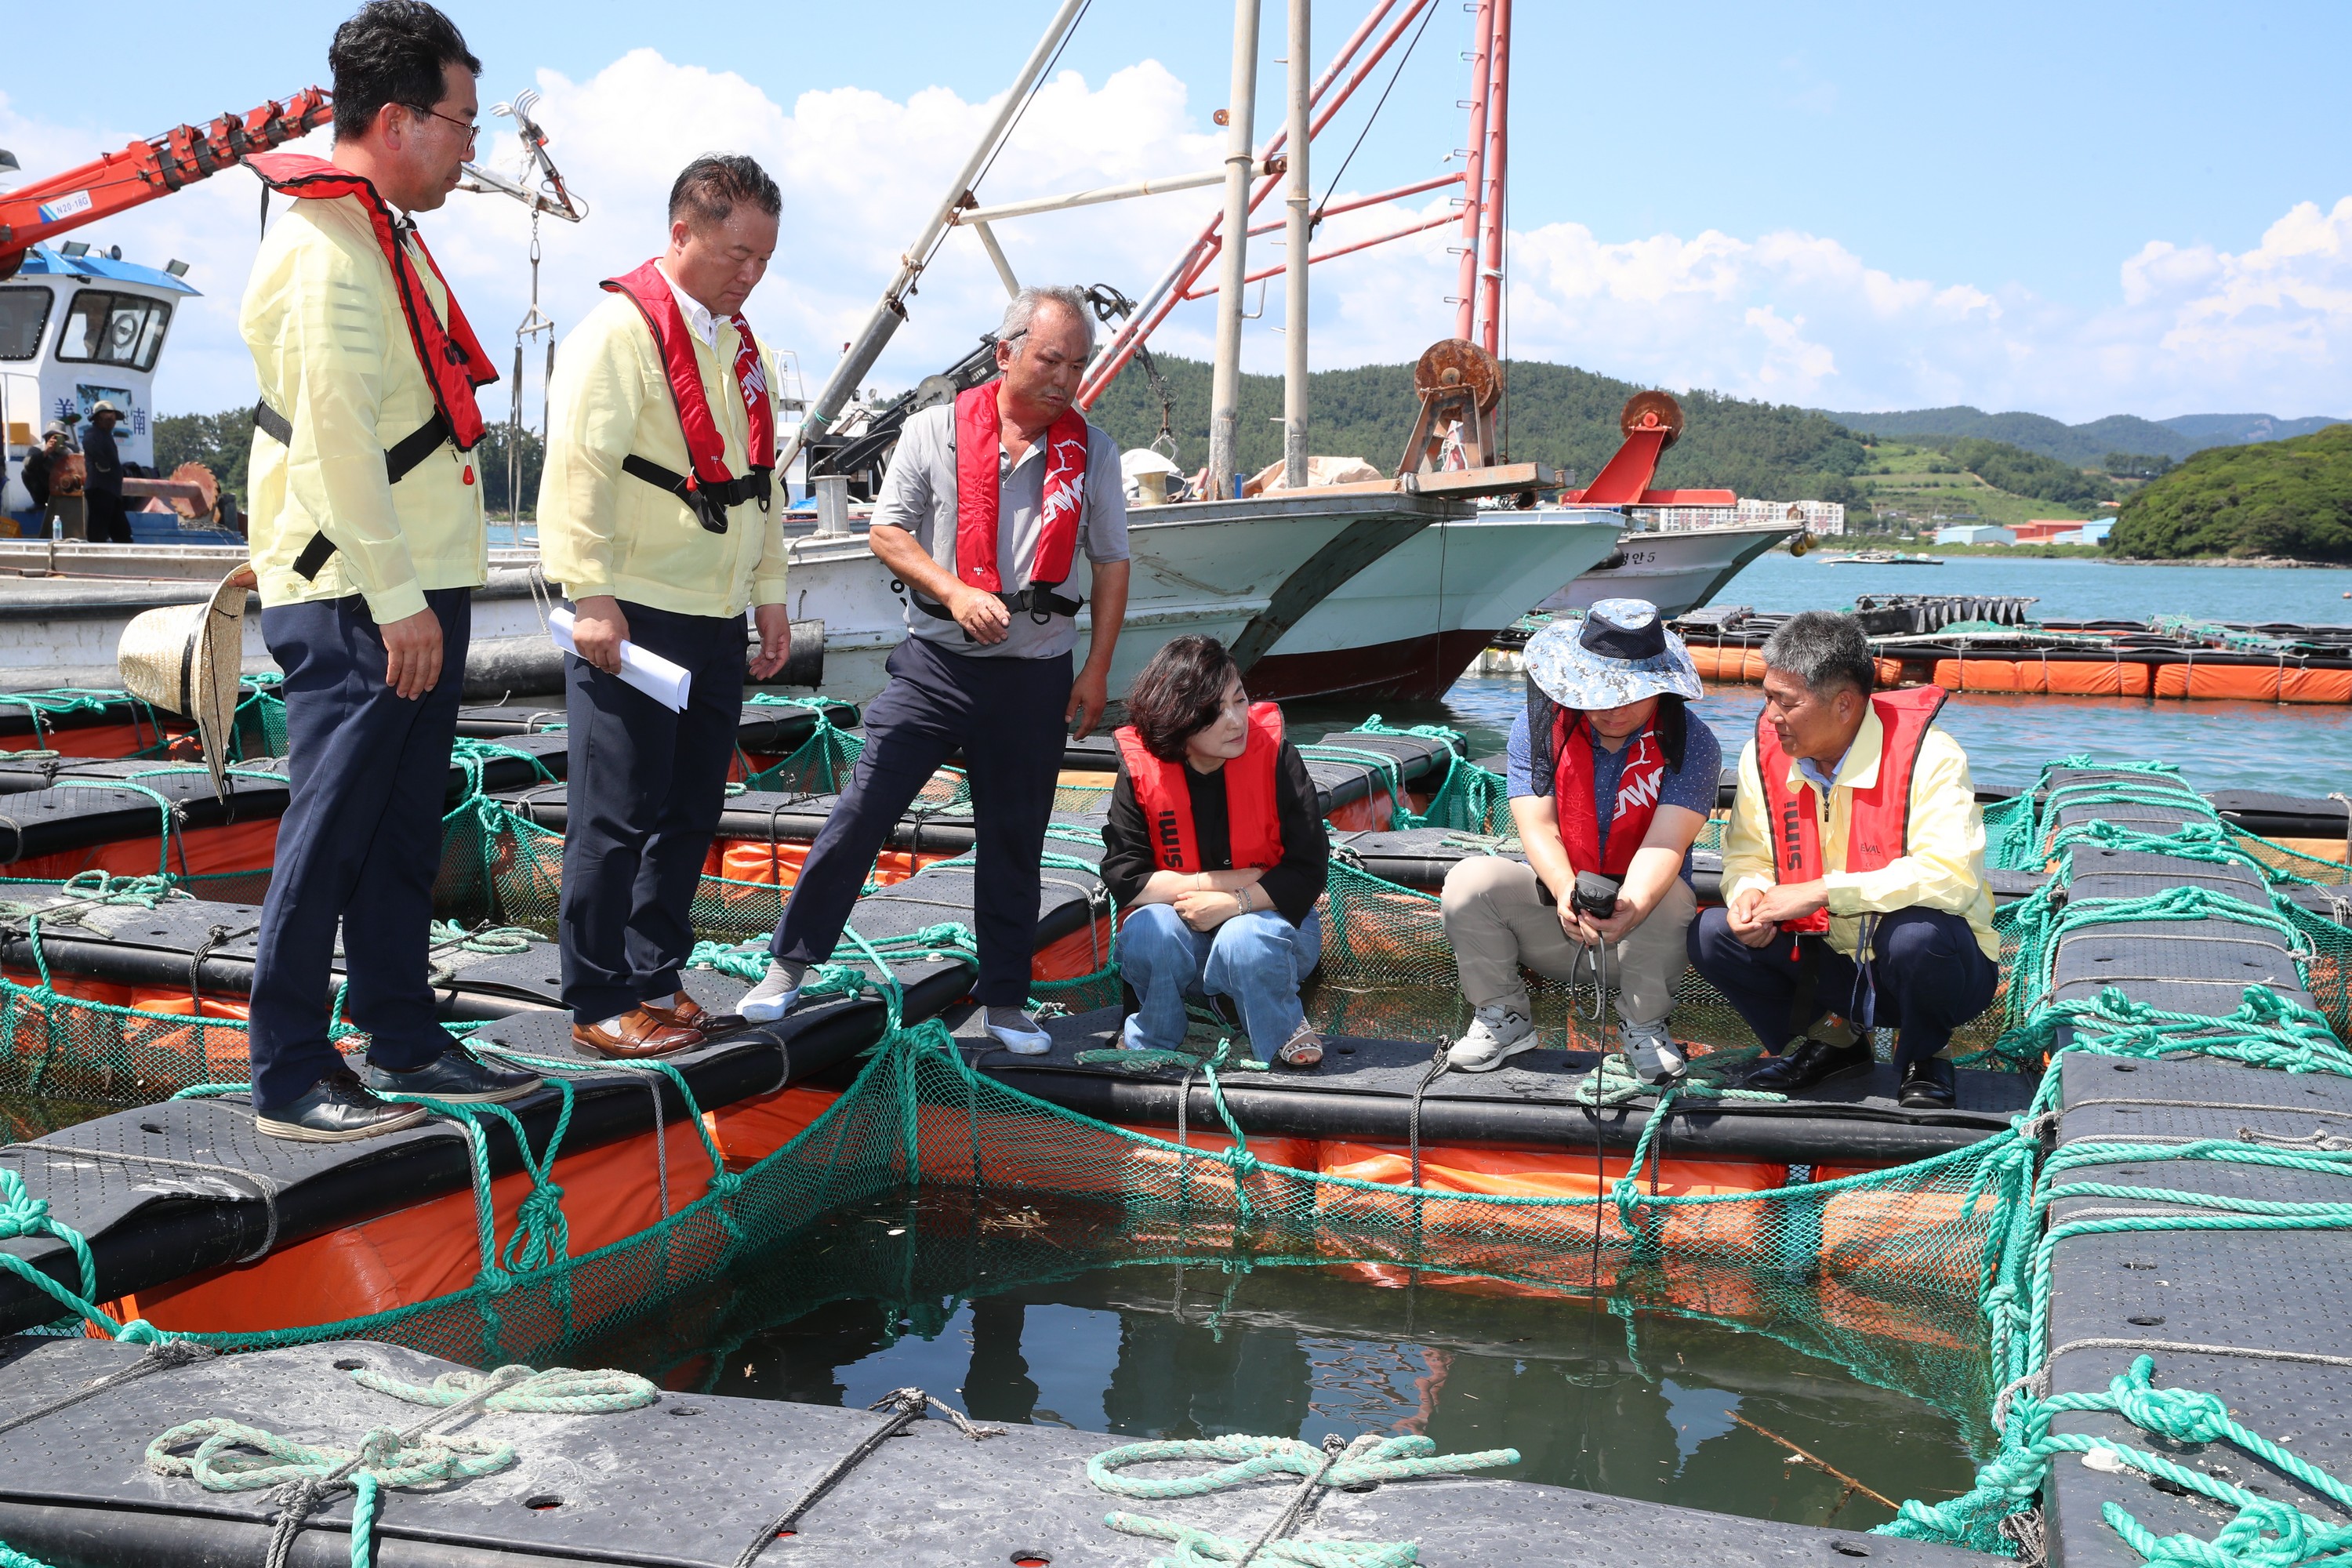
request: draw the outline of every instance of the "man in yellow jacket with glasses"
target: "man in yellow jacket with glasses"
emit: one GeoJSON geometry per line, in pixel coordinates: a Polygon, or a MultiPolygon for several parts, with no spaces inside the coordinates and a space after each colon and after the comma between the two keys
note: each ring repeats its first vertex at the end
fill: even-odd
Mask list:
{"type": "Polygon", "coordinates": [[[290,792],[260,926],[249,1029],[254,1102],[260,1131],[294,1141],[343,1142],[420,1122],[425,1111],[387,1092],[458,1102],[508,1100],[537,1086],[535,1076],[477,1060],[440,1028],[428,974],[431,893],[440,859],[440,825],[470,627],[470,591],[486,581],[486,536],[473,447],[483,431],[474,390],[496,376],[416,231],[412,214],[441,206],[474,146],[478,63],[450,20],[423,0],[373,0],[337,30],[331,47],[335,133],[331,160],[278,153],[248,160],[272,189],[296,199],[263,238],[239,314],[260,387],[251,461],[251,564],[258,578],[265,642],[284,675],[290,792]],[[348,1016],[370,1037],[364,1065],[355,1076],[331,1039],[329,1009],[340,923],[348,1016]]]}
{"type": "Polygon", "coordinates": [[[569,770],[561,929],[563,994],[582,1048],[616,1059],[664,1056],[700,1043],[702,1013],[679,983],[693,941],[689,909],[723,802],[747,670],[746,605],[752,605],[761,649],[748,663],[753,679],[772,676],[788,656],[782,486],[774,479],[779,411],[773,368],[740,311],[777,247],[782,197],[772,179],[746,155],[708,155],[690,163],[672,186],[665,253],[603,286],[612,293],[562,347],[549,394],[549,443],[537,510],[544,570],[571,600],[576,656],[566,659],[569,770]],[[688,705],[676,710],[620,678],[624,640],[689,671],[688,705]]]}

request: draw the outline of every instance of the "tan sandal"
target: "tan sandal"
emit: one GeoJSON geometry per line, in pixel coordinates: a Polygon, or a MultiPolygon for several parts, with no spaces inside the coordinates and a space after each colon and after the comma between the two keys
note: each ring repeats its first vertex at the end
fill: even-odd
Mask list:
{"type": "Polygon", "coordinates": [[[1278,1050],[1276,1059],[1279,1065],[1295,1069],[1307,1069],[1318,1066],[1323,1058],[1324,1047],[1321,1037],[1309,1024],[1303,1024],[1278,1050]]]}

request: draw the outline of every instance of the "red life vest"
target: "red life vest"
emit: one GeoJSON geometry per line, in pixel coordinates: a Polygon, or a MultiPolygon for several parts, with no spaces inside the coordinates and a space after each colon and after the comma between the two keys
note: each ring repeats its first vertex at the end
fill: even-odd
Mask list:
{"type": "MultiPolygon", "coordinates": [[[[393,275],[415,352],[446,435],[461,452],[472,449],[481,438],[484,426],[475,390],[498,381],[498,374],[472,331],[454,295],[418,236],[415,247],[443,289],[448,320],[446,329],[431,307],[411,253],[401,242],[393,212],[369,180],[314,156],[274,152],[249,155],[245,161],[274,191],[302,199],[330,199],[351,195],[361,197],[393,275]]],[[[437,440],[415,456],[419,460],[440,444],[437,440]]],[[[415,436],[394,445],[405,448],[415,436]]]]}
{"type": "MultiPolygon", "coordinates": [[[[992,594],[1004,592],[998,568],[1000,492],[1001,416],[998,404],[1001,378],[960,394],[953,405],[957,463],[957,574],[961,581],[992,594]]],[[[1058,587],[1071,574],[1083,501],[1089,436],[1085,416],[1073,406],[1053,423],[1046,434],[1045,474],[1043,483],[1040,535],[1029,576],[1029,589],[1058,587]]]]}
{"type": "Polygon", "coordinates": [[[1564,847],[1573,868],[1622,878],[1647,836],[1660,796],[1665,767],[1654,717],[1628,742],[1605,851],[1599,832],[1594,795],[1594,765],[1582,712],[1561,709],[1553,721],[1554,799],[1564,847]]]}
{"type": "Polygon", "coordinates": [[[709,404],[692,340],[670,280],[651,259],[628,274],[602,281],[601,288],[625,296],[635,304],[656,340],[677,412],[690,461],[691,474],[684,477],[634,455],[625,460],[625,469],[678,496],[713,531],[725,532],[725,509],[750,499],[769,500],[776,453],[773,408],[757,344],[747,320],[739,313],[730,318],[740,336],[732,369],[748,416],[747,475],[738,479],[726,464],[724,442],[709,404]]]}
{"type": "MultiPolygon", "coordinates": [[[[1865,789],[1853,789],[1844,865],[1834,868],[1851,874],[1881,868],[1906,853],[1912,780],[1922,742],[1948,694],[1933,685],[1874,694],[1870,700],[1884,729],[1882,753],[1874,784],[1865,789]]],[[[1791,763],[1771,726],[1759,717],[1757,731],[1757,760],[1773,846],[1776,880],[1784,883],[1813,882],[1827,872],[1819,839],[1820,813],[1813,785],[1801,775],[1793,793],[1787,784],[1791,763]]],[[[1781,922],[1784,931],[1818,934],[1830,929],[1825,909],[1801,921],[1781,922]]]]}
{"type": "MultiPolygon", "coordinates": [[[[1245,749],[1241,756],[1227,762],[1223,770],[1231,858],[1234,868],[1268,868],[1279,863],[1284,854],[1276,800],[1276,772],[1284,737],[1283,713],[1273,701],[1250,705],[1245,749]]],[[[1115,736],[1146,823],[1160,868],[1188,873],[1204,870],[1192,819],[1186,762],[1164,762],[1147,751],[1135,726],[1117,729],[1115,736]]]]}

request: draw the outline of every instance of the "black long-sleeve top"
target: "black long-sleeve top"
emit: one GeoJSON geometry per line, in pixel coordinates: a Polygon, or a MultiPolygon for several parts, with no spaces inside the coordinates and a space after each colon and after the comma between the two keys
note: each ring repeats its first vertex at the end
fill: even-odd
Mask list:
{"type": "MultiPolygon", "coordinates": [[[[1329,847],[1317,791],[1297,748],[1286,741],[1276,762],[1276,803],[1284,855],[1276,866],[1267,868],[1257,886],[1275,910],[1296,925],[1304,921],[1327,885],[1329,847]]],[[[1112,896],[1122,910],[1130,907],[1159,864],[1123,756],[1102,835],[1108,851],[1100,869],[1112,896]]],[[[1224,770],[1203,774],[1187,764],[1182,769],[1190,793],[1195,839],[1205,870],[1233,868],[1224,770]]]]}
{"type": "Polygon", "coordinates": [[[21,467],[20,477],[36,508],[45,507],[51,494],[50,473],[52,464],[51,456],[45,447],[37,447],[26,456],[21,467]]]}
{"type": "Polygon", "coordinates": [[[92,495],[121,496],[124,470],[117,440],[111,431],[99,431],[94,426],[84,440],[84,456],[87,474],[86,492],[92,495]]]}

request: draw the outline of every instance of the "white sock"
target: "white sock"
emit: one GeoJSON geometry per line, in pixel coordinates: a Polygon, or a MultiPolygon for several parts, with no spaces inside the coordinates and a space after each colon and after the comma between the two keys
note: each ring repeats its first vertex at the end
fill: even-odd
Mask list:
{"type": "Polygon", "coordinates": [[[772,960],[766,973],[742,1000],[747,1002],[773,1000],[797,989],[801,984],[808,966],[803,963],[772,960]]]}

